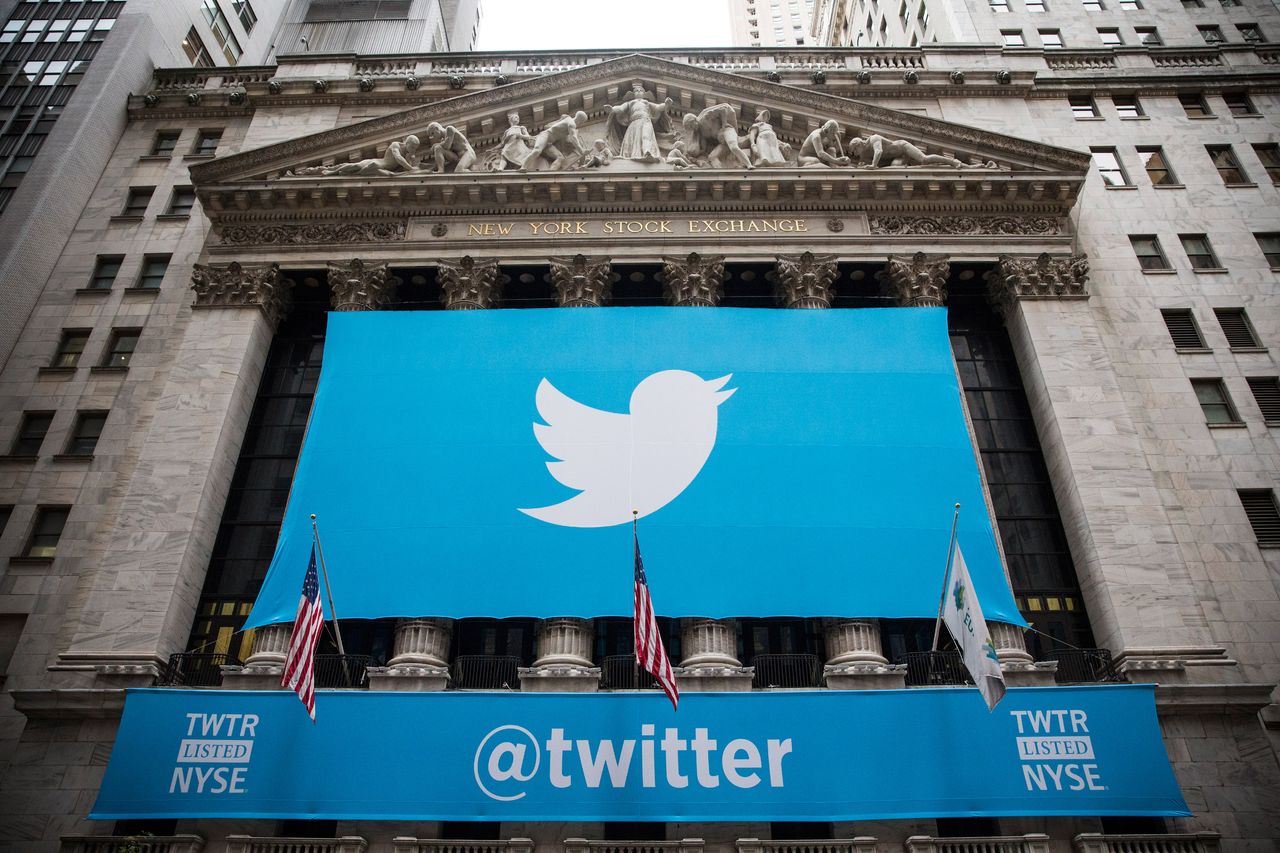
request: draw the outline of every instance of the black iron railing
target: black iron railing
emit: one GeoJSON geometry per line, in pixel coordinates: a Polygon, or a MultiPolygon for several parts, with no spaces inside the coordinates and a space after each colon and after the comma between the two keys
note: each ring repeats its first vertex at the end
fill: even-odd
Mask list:
{"type": "Polygon", "coordinates": [[[156,686],[182,687],[221,687],[222,679],[221,667],[225,665],[239,665],[240,661],[231,655],[223,653],[177,653],[171,655],[167,664],[156,680],[156,686]]]}
{"type": "Polygon", "coordinates": [[[820,657],[810,654],[757,654],[751,659],[751,664],[754,668],[753,687],[757,689],[768,688],[814,688],[822,686],[823,666],[820,657]]]}
{"type": "Polygon", "coordinates": [[[503,689],[516,690],[520,688],[518,671],[520,664],[519,657],[508,655],[460,655],[455,658],[451,671],[451,686],[455,689],[503,689]]]}
{"type": "Polygon", "coordinates": [[[1120,682],[1126,680],[1116,669],[1109,649],[1059,649],[1046,652],[1046,659],[1057,661],[1056,683],[1061,684],[1120,682]]]}
{"type": "Polygon", "coordinates": [[[954,650],[908,653],[899,658],[897,663],[907,665],[906,686],[954,685],[971,684],[972,680],[967,671],[959,652],[954,650]]]}
{"type": "Polygon", "coordinates": [[[602,661],[601,689],[610,690],[660,689],[653,675],[639,667],[633,655],[606,656],[602,661]]]}
{"type": "Polygon", "coordinates": [[[365,655],[349,655],[323,654],[315,656],[315,685],[317,689],[368,689],[367,669],[371,658],[365,655]]]}

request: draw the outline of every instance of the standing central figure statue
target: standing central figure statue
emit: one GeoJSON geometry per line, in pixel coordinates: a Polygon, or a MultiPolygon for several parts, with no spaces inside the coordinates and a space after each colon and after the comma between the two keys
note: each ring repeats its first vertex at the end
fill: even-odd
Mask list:
{"type": "Polygon", "coordinates": [[[635,81],[623,104],[616,106],[608,106],[607,131],[609,146],[619,158],[654,163],[662,161],[657,135],[672,133],[670,111],[675,105],[669,97],[662,103],[653,102],[640,81],[635,81]]]}

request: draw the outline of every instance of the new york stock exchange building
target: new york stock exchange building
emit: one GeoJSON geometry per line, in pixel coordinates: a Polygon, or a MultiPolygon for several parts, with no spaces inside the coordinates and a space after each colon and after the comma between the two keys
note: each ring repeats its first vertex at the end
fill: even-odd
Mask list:
{"type": "Polygon", "coordinates": [[[754,50],[364,57],[296,53],[267,68],[157,70],[150,89],[127,97],[128,124],[5,370],[0,501],[8,512],[0,602],[11,619],[0,809],[6,849],[23,851],[566,853],[1205,853],[1272,850],[1279,836],[1280,520],[1276,515],[1280,233],[1274,49],[1219,51],[1217,64],[1132,52],[1106,78],[1094,59],[961,46],[905,50],[754,50]],[[326,620],[315,661],[315,720],[280,680],[304,578],[317,552],[326,620]],[[978,600],[1008,692],[990,711],[949,636],[933,644],[940,607],[978,600]],[[677,709],[635,660],[633,528],[680,695],[677,709]],[[962,554],[970,585],[943,585],[951,551],[962,554]]]}

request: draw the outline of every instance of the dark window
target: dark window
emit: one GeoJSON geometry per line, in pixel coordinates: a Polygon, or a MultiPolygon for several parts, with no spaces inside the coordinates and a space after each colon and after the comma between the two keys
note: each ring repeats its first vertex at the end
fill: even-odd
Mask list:
{"type": "Polygon", "coordinates": [[[1259,545],[1273,547],[1280,546],[1280,514],[1272,491],[1268,489],[1262,490],[1239,490],[1238,496],[1249,520],[1259,545]]]}
{"type": "Polygon", "coordinates": [[[989,837],[1000,835],[999,824],[997,818],[979,817],[963,817],[961,818],[940,818],[936,820],[938,837],[944,838],[989,837]]]}
{"type": "Polygon", "coordinates": [[[1209,44],[1217,44],[1225,41],[1220,27],[1213,25],[1200,25],[1197,28],[1202,39],[1209,44]]]}
{"type": "Polygon", "coordinates": [[[1099,173],[1105,185],[1109,186],[1130,186],[1127,176],[1119,159],[1115,148],[1092,148],[1091,152],[1099,173]]]}
{"type": "Polygon", "coordinates": [[[305,21],[312,22],[353,20],[404,19],[409,13],[412,0],[312,0],[308,8],[305,21]]]}
{"type": "Polygon", "coordinates": [[[144,259],[140,274],[136,287],[142,289],[156,289],[160,287],[167,270],[171,255],[146,255],[144,259]]]}
{"type": "Polygon", "coordinates": [[[249,0],[231,0],[231,6],[233,11],[239,19],[246,33],[251,33],[252,30],[258,19],[253,9],[249,0]]]}
{"type": "Polygon", "coordinates": [[[771,822],[770,827],[770,834],[771,840],[780,841],[821,840],[834,838],[833,827],[830,822],[789,821],[785,822],[771,822]]]}
{"type": "Polygon", "coordinates": [[[1200,234],[1185,234],[1178,235],[1192,268],[1196,270],[1216,270],[1221,269],[1220,264],[1206,235],[1200,234]]]}
{"type": "Polygon", "coordinates": [[[180,131],[160,131],[156,134],[150,154],[153,156],[171,156],[174,152],[180,136],[180,131]]]}
{"type": "Polygon", "coordinates": [[[649,822],[643,821],[631,822],[613,821],[603,823],[603,833],[605,841],[666,841],[666,824],[662,822],[649,822]]]}
{"type": "Polygon", "coordinates": [[[139,330],[115,330],[112,335],[109,346],[102,363],[103,367],[127,367],[130,363],[133,354],[136,348],[140,335],[139,330]]]}
{"type": "Polygon", "coordinates": [[[1271,424],[1280,422],[1280,379],[1273,377],[1248,377],[1247,382],[1266,423],[1271,424]]]}
{"type": "Polygon", "coordinates": [[[1231,349],[1257,349],[1262,346],[1253,329],[1243,308],[1215,308],[1214,313],[1231,349]]]}
{"type": "Polygon", "coordinates": [[[1162,835],[1168,833],[1168,827],[1165,819],[1160,817],[1146,816],[1104,816],[1101,819],[1103,834],[1114,834],[1162,835]]]}
{"type": "Polygon", "coordinates": [[[454,655],[509,656],[517,658],[522,666],[529,666],[533,658],[535,631],[535,621],[531,619],[514,618],[510,619],[473,618],[456,620],[455,625],[453,651],[454,655]]]}
{"type": "Polygon", "coordinates": [[[1160,146],[1138,146],[1137,151],[1150,181],[1153,186],[1177,186],[1178,182],[1164,153],[1160,146]]]}
{"type": "Polygon", "coordinates": [[[740,657],[746,665],[758,655],[773,654],[816,654],[824,658],[821,627],[815,619],[779,618],[761,619],[751,618],[740,620],[739,640],[741,645],[740,657]]]}
{"type": "Polygon", "coordinates": [[[37,510],[36,519],[24,555],[28,557],[51,558],[55,556],[58,543],[70,512],[70,507],[42,507],[37,510]]]}
{"type": "Polygon", "coordinates": [[[129,216],[144,216],[154,191],[154,187],[142,187],[140,188],[131,188],[128,193],[122,215],[129,216]]]}
{"type": "Polygon", "coordinates": [[[93,454],[108,416],[108,412],[90,411],[78,413],[74,428],[65,451],[66,455],[89,456],[93,454]]]}
{"type": "Polygon", "coordinates": [[[24,414],[17,434],[9,455],[23,457],[30,457],[37,456],[52,422],[54,416],[52,412],[29,412],[24,414]]]}
{"type": "Polygon", "coordinates": [[[441,821],[439,831],[438,838],[448,840],[460,840],[493,841],[501,840],[501,823],[497,821],[441,821]]]}
{"type": "Polygon", "coordinates": [[[287,819],[279,822],[277,836],[287,838],[320,838],[329,839],[337,837],[337,820],[330,820],[287,819]]]}
{"type": "Polygon", "coordinates": [[[1273,269],[1280,269],[1280,232],[1254,233],[1255,238],[1269,265],[1273,269]]]}
{"type": "Polygon", "coordinates": [[[1191,383],[1208,424],[1236,424],[1241,423],[1222,380],[1218,378],[1191,379],[1191,383]]]}
{"type": "Polygon", "coordinates": [[[220,129],[215,130],[203,130],[199,132],[192,153],[198,155],[213,155],[216,151],[220,142],[223,131],[220,129]]]}
{"type": "Polygon", "coordinates": [[[196,201],[196,195],[193,187],[175,187],[170,199],[169,205],[166,211],[166,215],[185,215],[189,216],[196,201]]]}
{"type": "Polygon", "coordinates": [[[1144,271],[1155,270],[1170,270],[1171,268],[1161,248],[1158,238],[1154,235],[1130,235],[1130,240],[1140,265],[1144,271]]]}
{"type": "Polygon", "coordinates": [[[233,31],[227,18],[216,0],[200,0],[202,12],[217,42],[229,64],[234,65],[243,53],[241,46],[233,31]]]}
{"type": "Polygon", "coordinates": [[[90,333],[86,330],[64,330],[56,352],[50,366],[56,368],[72,368],[76,367],[87,343],[90,333]]]}
{"type": "Polygon", "coordinates": [[[115,821],[113,831],[115,835],[128,836],[168,836],[176,834],[177,819],[129,819],[115,821]]]}
{"type": "Polygon", "coordinates": [[[9,505],[0,505],[0,536],[3,536],[12,514],[13,506],[9,505]]]}
{"type": "Polygon", "coordinates": [[[1203,8],[1203,4],[1202,0],[1182,0],[1182,4],[1185,9],[1194,9],[1203,8]]]}
{"type": "Polygon", "coordinates": [[[1073,115],[1076,119],[1099,117],[1100,113],[1092,97],[1087,95],[1070,95],[1068,99],[1073,115]]]}
{"type": "Polygon", "coordinates": [[[1193,316],[1193,312],[1189,309],[1166,309],[1161,312],[1168,331],[1176,349],[1183,350],[1201,350],[1207,348],[1193,316]]]}
{"type": "Polygon", "coordinates": [[[193,66],[198,67],[212,67],[214,63],[208,51],[194,26],[192,26],[182,41],[182,48],[193,66]]]}
{"type": "Polygon", "coordinates": [[[1198,93],[1182,93],[1177,96],[1180,103],[1186,115],[1193,118],[1213,116],[1202,94],[1198,93]]]}
{"type": "Polygon", "coordinates": [[[1280,184],[1280,145],[1273,143],[1267,144],[1254,144],[1253,147],[1267,174],[1273,183],[1280,184]]]}
{"type": "Polygon", "coordinates": [[[1244,92],[1237,91],[1235,92],[1224,92],[1222,96],[1231,114],[1238,116],[1258,115],[1258,111],[1247,94],[1244,92]]]}
{"type": "Polygon", "coordinates": [[[1256,23],[1235,24],[1244,41],[1250,43],[1262,42],[1267,41],[1259,27],[1256,23]]]}
{"type": "Polygon", "coordinates": [[[1120,118],[1138,118],[1145,114],[1142,108],[1139,98],[1135,95],[1112,95],[1112,101],[1120,118]]]}
{"type": "MultiPolygon", "coordinates": [[[[1161,46],[1163,42],[1156,27],[1135,27],[1135,32],[1138,38],[1140,44],[1148,46],[1161,46]]],[[[1124,4],[1124,0],[1122,0],[1121,5],[1122,9],[1125,8],[1124,4]]],[[[1139,5],[1134,8],[1140,8],[1139,5]]]]}
{"type": "Polygon", "coordinates": [[[111,288],[115,281],[123,261],[123,256],[117,255],[98,255],[94,270],[88,285],[88,289],[99,290],[107,290],[111,288]]]}

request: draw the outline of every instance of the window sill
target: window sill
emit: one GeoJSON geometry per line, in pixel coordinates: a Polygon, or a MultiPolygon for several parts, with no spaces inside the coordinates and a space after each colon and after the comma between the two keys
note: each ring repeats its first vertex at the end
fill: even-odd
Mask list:
{"type": "Polygon", "coordinates": [[[1185,118],[1195,121],[1198,120],[1215,120],[1219,117],[1215,115],[1206,115],[1204,116],[1185,116],[1185,118]]]}
{"type": "Polygon", "coordinates": [[[89,288],[78,288],[74,291],[76,295],[83,295],[104,296],[110,293],[112,289],[110,288],[89,288]]]}
{"type": "Polygon", "coordinates": [[[139,162],[168,162],[172,159],[172,155],[165,155],[150,154],[146,155],[141,155],[138,159],[139,162]]]}
{"type": "Polygon", "coordinates": [[[1237,422],[1215,423],[1209,423],[1205,425],[1211,429],[1227,429],[1242,428],[1246,427],[1245,422],[1239,421],[1237,422]]]}
{"type": "Polygon", "coordinates": [[[56,454],[51,457],[52,460],[62,462],[87,462],[94,458],[93,454],[56,454]]]}
{"type": "Polygon", "coordinates": [[[1153,184],[1151,188],[1159,190],[1177,190],[1186,189],[1186,186],[1182,184],[1153,184]]]}
{"type": "Polygon", "coordinates": [[[50,566],[54,561],[54,557],[13,556],[9,558],[8,562],[10,566],[50,566]]]}
{"type": "Polygon", "coordinates": [[[1231,114],[1232,118],[1243,119],[1256,119],[1264,117],[1261,112],[1253,112],[1251,113],[1243,113],[1239,114],[1233,113],[1231,114]]]}
{"type": "Polygon", "coordinates": [[[123,293],[127,296],[139,295],[154,296],[160,292],[160,288],[156,287],[147,287],[133,286],[123,290],[123,293]]]}
{"type": "Polygon", "coordinates": [[[1118,185],[1107,184],[1104,189],[1111,190],[1135,190],[1139,188],[1135,185],[1130,184],[1118,185]]]}
{"type": "Polygon", "coordinates": [[[128,366],[108,366],[98,365],[90,368],[90,374],[125,374],[128,370],[128,366]]]}
{"type": "Polygon", "coordinates": [[[0,456],[0,463],[28,463],[37,461],[38,455],[12,455],[6,454],[0,456]]]}
{"type": "Polygon", "coordinates": [[[1211,268],[1194,268],[1193,266],[1192,271],[1198,274],[1221,274],[1229,272],[1226,268],[1217,267],[1211,268]]]}
{"type": "Polygon", "coordinates": [[[1105,118],[1101,116],[1075,116],[1074,119],[1076,121],[1105,121],[1105,118]]]}
{"type": "Polygon", "coordinates": [[[1225,183],[1224,186],[1228,188],[1257,188],[1259,184],[1251,182],[1246,182],[1244,183],[1225,183]]]}
{"type": "Polygon", "coordinates": [[[1145,275],[1169,275],[1176,274],[1176,270],[1171,268],[1169,269],[1142,269],[1141,272],[1145,275]]]}
{"type": "Polygon", "coordinates": [[[1198,347],[1196,348],[1175,348],[1175,351],[1180,354],[1211,354],[1213,349],[1205,347],[1198,347]]]}
{"type": "Polygon", "coordinates": [[[1257,346],[1255,347],[1230,347],[1229,350],[1232,353],[1259,353],[1264,354],[1268,352],[1268,347],[1257,346]]]}
{"type": "Polygon", "coordinates": [[[1150,117],[1151,116],[1144,115],[1140,116],[1124,116],[1120,117],[1120,121],[1144,121],[1151,120],[1150,117]]]}
{"type": "Polygon", "coordinates": [[[156,221],[163,222],[186,221],[190,219],[190,213],[165,213],[156,216],[156,221]]]}
{"type": "Polygon", "coordinates": [[[110,217],[109,223],[114,224],[129,224],[140,223],[144,220],[144,216],[140,215],[121,214],[110,217]]]}
{"type": "Polygon", "coordinates": [[[38,374],[42,376],[72,376],[76,371],[77,367],[65,367],[45,366],[38,369],[38,374]]]}
{"type": "Polygon", "coordinates": [[[206,161],[215,159],[216,154],[212,153],[206,154],[190,153],[183,156],[184,161],[206,161]]]}

